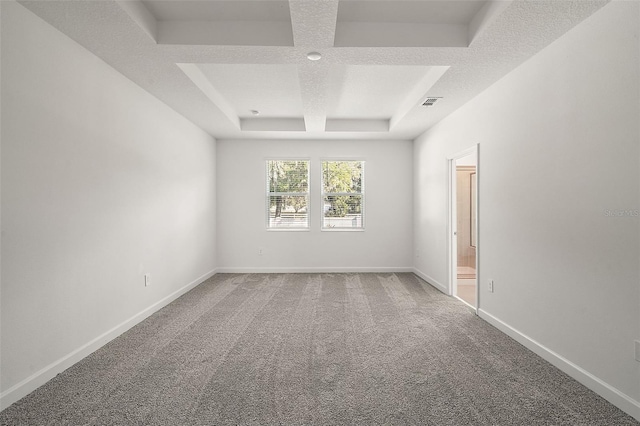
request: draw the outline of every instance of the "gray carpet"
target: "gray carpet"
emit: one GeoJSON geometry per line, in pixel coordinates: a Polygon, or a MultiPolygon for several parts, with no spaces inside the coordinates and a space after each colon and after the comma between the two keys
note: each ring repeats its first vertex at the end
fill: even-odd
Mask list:
{"type": "Polygon", "coordinates": [[[474,315],[464,304],[444,295],[411,274],[218,274],[1,413],[0,425],[270,425],[275,424],[454,425],[637,425],[636,421],[474,315]]]}

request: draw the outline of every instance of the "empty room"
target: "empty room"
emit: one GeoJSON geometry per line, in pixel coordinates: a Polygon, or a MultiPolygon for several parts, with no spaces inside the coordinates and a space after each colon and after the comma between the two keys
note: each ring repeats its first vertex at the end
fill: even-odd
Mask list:
{"type": "Polygon", "coordinates": [[[7,425],[637,425],[640,420],[640,0],[4,0],[0,2],[0,224],[0,425],[7,425]]]}

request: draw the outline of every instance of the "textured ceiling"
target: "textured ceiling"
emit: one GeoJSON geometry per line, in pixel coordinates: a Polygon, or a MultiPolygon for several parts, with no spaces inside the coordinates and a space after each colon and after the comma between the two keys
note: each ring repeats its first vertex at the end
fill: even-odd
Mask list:
{"type": "Polygon", "coordinates": [[[263,0],[205,1],[128,0],[44,1],[19,1],[23,5],[104,60],[127,77],[217,138],[413,139],[602,7],[609,0],[516,0],[512,1],[456,0],[300,0],[278,1],[263,0]],[[431,108],[420,106],[426,97],[443,97],[431,108]],[[320,51],[322,59],[310,62],[306,53],[320,51]]]}

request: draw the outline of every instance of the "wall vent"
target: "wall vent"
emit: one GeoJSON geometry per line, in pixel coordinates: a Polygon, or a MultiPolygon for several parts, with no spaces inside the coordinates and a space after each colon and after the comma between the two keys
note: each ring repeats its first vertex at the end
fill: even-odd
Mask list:
{"type": "Polygon", "coordinates": [[[427,107],[431,107],[443,97],[428,97],[422,104],[422,106],[427,107]]]}

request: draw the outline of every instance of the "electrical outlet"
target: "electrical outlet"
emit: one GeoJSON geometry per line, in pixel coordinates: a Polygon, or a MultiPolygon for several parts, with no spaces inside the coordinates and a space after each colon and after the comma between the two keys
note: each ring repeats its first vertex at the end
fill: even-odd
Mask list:
{"type": "Polygon", "coordinates": [[[636,340],[635,343],[635,360],[639,362],[640,362],[640,341],[636,340]]]}
{"type": "Polygon", "coordinates": [[[488,288],[489,292],[493,293],[494,291],[494,280],[492,279],[491,278],[488,282],[488,288]]]}
{"type": "Polygon", "coordinates": [[[146,273],[144,276],[144,281],[145,287],[147,287],[151,286],[151,275],[150,273],[146,273]]]}
{"type": "Polygon", "coordinates": [[[261,256],[264,254],[264,249],[261,247],[259,247],[258,250],[258,255],[261,256]]]}

